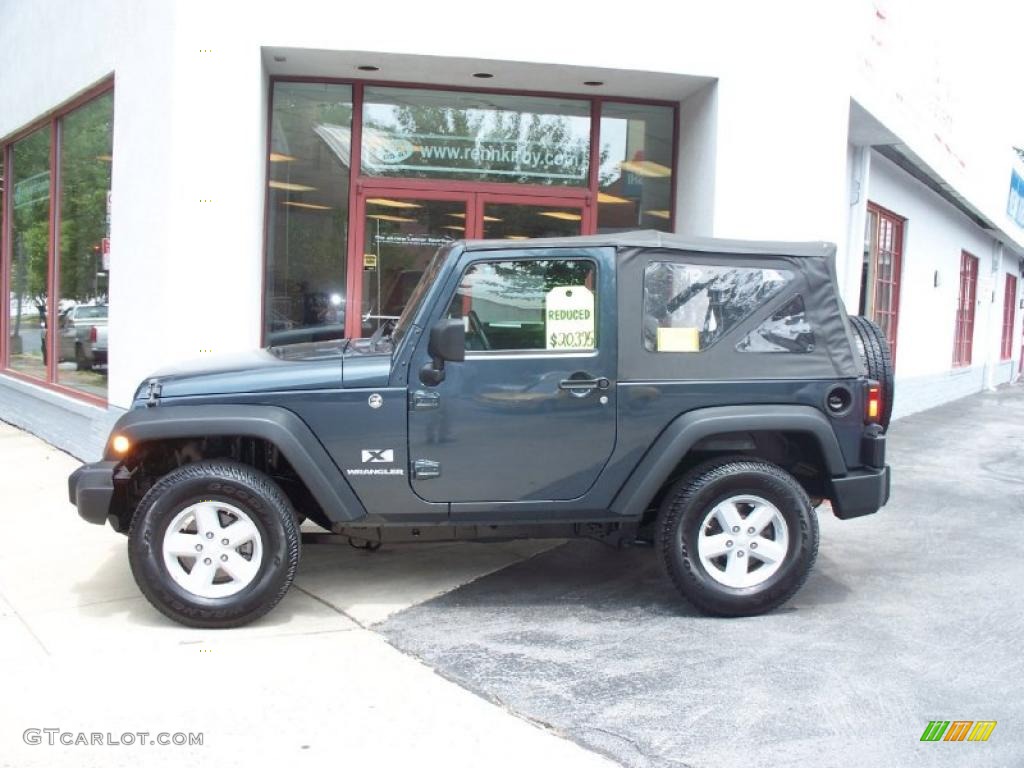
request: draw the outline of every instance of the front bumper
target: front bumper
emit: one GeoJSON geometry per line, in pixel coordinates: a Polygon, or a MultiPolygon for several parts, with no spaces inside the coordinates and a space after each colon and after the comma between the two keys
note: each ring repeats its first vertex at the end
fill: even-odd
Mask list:
{"type": "Polygon", "coordinates": [[[78,514],[88,522],[103,525],[111,514],[114,495],[114,474],[119,461],[103,461],[84,465],[73,472],[68,478],[69,496],[70,502],[77,507],[78,514]]]}
{"type": "Polygon", "coordinates": [[[890,467],[886,465],[880,468],[870,468],[858,470],[840,478],[831,478],[832,489],[831,500],[834,514],[841,519],[848,519],[874,513],[887,503],[890,493],[890,467]]]}

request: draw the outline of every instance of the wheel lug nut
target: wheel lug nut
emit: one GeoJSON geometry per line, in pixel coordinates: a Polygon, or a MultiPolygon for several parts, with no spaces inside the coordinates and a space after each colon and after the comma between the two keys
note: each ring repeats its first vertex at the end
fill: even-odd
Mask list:
{"type": "Polygon", "coordinates": [[[229,539],[225,538],[221,540],[221,544],[224,546],[228,546],[229,544],[229,539]]]}
{"type": "Polygon", "coordinates": [[[731,540],[727,540],[726,545],[728,547],[732,547],[733,545],[733,541],[731,540]]]}
{"type": "Polygon", "coordinates": [[[734,533],[738,533],[740,530],[739,526],[733,526],[732,528],[732,532],[734,533]]]}
{"type": "Polygon", "coordinates": [[[756,542],[752,542],[750,545],[750,549],[753,550],[757,548],[757,544],[756,542]]]}
{"type": "Polygon", "coordinates": [[[220,559],[221,559],[222,562],[226,562],[228,560],[228,556],[226,554],[222,554],[220,559]]]}
{"type": "Polygon", "coordinates": [[[211,558],[205,558],[204,560],[204,564],[206,565],[210,565],[212,562],[211,558]]]}
{"type": "Polygon", "coordinates": [[[747,533],[752,535],[753,534],[755,533],[755,529],[752,527],[748,527],[747,532],[747,533]]]}
{"type": "Polygon", "coordinates": [[[737,553],[737,557],[743,557],[744,555],[744,551],[742,550],[738,550],[737,553]]]}
{"type": "Polygon", "coordinates": [[[213,532],[207,532],[206,534],[206,538],[208,539],[212,539],[214,536],[213,532]]]}
{"type": "Polygon", "coordinates": [[[203,549],[203,545],[201,544],[196,544],[195,547],[196,551],[202,551],[203,549]]]}

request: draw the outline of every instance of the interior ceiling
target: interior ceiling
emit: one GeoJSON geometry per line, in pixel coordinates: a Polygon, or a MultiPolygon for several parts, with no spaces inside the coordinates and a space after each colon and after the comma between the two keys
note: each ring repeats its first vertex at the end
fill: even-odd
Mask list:
{"type": "Polygon", "coordinates": [[[590,96],[613,96],[674,101],[679,101],[712,82],[713,78],[687,75],[603,68],[371,52],[318,50],[273,47],[263,47],[264,62],[269,75],[321,77],[468,87],[484,89],[542,91],[590,96]],[[379,72],[362,71],[357,68],[364,65],[378,66],[379,72]],[[493,74],[491,78],[477,78],[472,75],[482,72],[493,74]],[[585,81],[601,81],[601,86],[584,86],[585,81]]]}

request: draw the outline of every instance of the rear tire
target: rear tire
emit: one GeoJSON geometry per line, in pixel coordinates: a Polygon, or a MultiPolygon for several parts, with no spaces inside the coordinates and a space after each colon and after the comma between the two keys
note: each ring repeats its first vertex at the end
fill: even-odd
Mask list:
{"type": "Polygon", "coordinates": [[[879,382],[882,396],[882,411],[878,421],[884,432],[888,428],[892,411],[894,392],[894,371],[889,343],[884,333],[878,325],[863,316],[850,316],[849,320],[854,330],[859,353],[867,368],[869,378],[879,382]]]}
{"type": "Polygon", "coordinates": [[[704,613],[723,616],[750,616],[770,611],[787,601],[804,583],[816,559],[819,537],[817,519],[806,493],[793,477],[774,464],[762,460],[734,457],[709,461],[691,470],[668,491],[659,512],[656,529],[656,547],[666,572],[681,595],[704,613]]]}
{"type": "Polygon", "coordinates": [[[294,579],[300,556],[300,535],[294,512],[286,496],[268,476],[248,466],[230,461],[203,461],[182,466],[160,479],[144,496],[132,520],[129,535],[129,561],[134,578],[148,601],[164,615],[188,627],[225,628],[246,625],[270,611],[282,598],[294,579]]]}

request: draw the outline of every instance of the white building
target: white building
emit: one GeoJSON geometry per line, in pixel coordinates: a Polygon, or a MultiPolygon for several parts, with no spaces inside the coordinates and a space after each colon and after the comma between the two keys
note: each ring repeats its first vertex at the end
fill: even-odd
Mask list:
{"type": "MultiPolygon", "coordinates": [[[[833,3],[727,3],[629,8],[526,2],[505,8],[459,2],[420,4],[133,2],[129,0],[17,1],[0,5],[0,156],[3,170],[2,283],[12,308],[0,320],[0,416],[82,456],[96,454],[110,424],[148,373],[180,359],[245,349],[282,340],[369,332],[381,317],[397,312],[436,242],[461,235],[509,237],[643,227],[720,237],[835,241],[845,301],[884,326],[895,349],[898,416],[1010,381],[1020,371],[1024,221],[1024,166],[997,132],[969,114],[941,73],[952,65],[917,32],[902,4],[856,0],[837,13],[833,3]],[[99,306],[78,320],[64,311],[81,304],[99,306]]],[[[999,98],[1010,98],[1010,76],[994,70],[985,82],[999,98]]]]}

